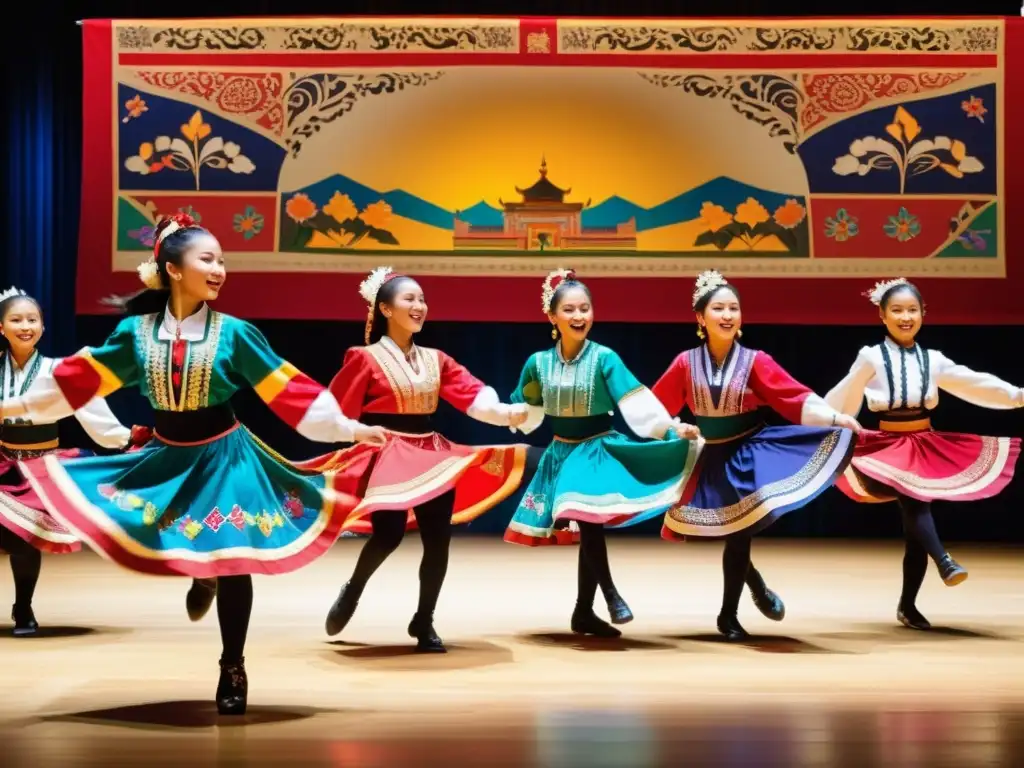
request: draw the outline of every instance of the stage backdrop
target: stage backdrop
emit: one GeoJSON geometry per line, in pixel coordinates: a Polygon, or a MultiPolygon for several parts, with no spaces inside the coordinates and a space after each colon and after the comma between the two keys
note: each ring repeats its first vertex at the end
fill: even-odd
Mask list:
{"type": "Polygon", "coordinates": [[[992,323],[1024,323],[1018,300],[1024,288],[1023,240],[1015,223],[1024,213],[1019,145],[1024,139],[1024,24],[1015,19],[709,21],[553,19],[336,19],[90,21],[85,24],[84,187],[77,293],[79,313],[99,313],[103,296],[139,287],[133,270],[152,248],[154,224],[162,214],[187,210],[221,239],[233,278],[218,308],[248,317],[355,319],[365,312],[354,290],[366,270],[383,263],[424,278],[436,319],[537,320],[539,279],[551,268],[570,265],[593,284],[602,318],[620,320],[672,320],[686,317],[692,278],[701,268],[718,267],[745,287],[746,308],[758,322],[870,323],[871,310],[858,295],[876,279],[901,275],[920,280],[936,322],[977,322],[980,308],[992,323]]]}

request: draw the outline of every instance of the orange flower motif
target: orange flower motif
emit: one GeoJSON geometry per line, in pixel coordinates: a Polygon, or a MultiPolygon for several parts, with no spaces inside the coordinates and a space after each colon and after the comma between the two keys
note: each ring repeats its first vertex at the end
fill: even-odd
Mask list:
{"type": "Polygon", "coordinates": [[[759,224],[766,222],[771,218],[769,212],[757,200],[752,197],[748,197],[746,201],[738,206],[736,211],[735,220],[739,223],[744,224],[752,228],[759,224]]]}
{"type": "Polygon", "coordinates": [[[336,191],[328,203],[323,209],[323,212],[329,215],[339,223],[354,219],[358,216],[358,210],[349,196],[336,191]]]}
{"type": "Polygon", "coordinates": [[[130,119],[140,117],[142,113],[148,111],[148,107],[140,95],[136,94],[134,97],[125,102],[124,106],[128,114],[122,120],[123,123],[128,123],[130,119]]]}
{"type": "Polygon", "coordinates": [[[962,101],[961,105],[968,118],[975,118],[984,123],[984,115],[988,112],[987,108],[983,106],[983,99],[975,96],[971,95],[968,100],[962,101]]]}
{"type": "Polygon", "coordinates": [[[728,225],[733,221],[733,216],[721,206],[708,202],[704,202],[700,212],[700,219],[703,225],[711,232],[715,232],[728,225]]]}
{"type": "Polygon", "coordinates": [[[776,210],[773,216],[775,222],[785,229],[792,229],[802,222],[806,214],[805,208],[795,199],[788,199],[785,203],[776,210]]]}
{"type": "Polygon", "coordinates": [[[365,224],[376,229],[383,229],[387,224],[392,214],[392,209],[390,205],[383,201],[379,201],[368,206],[359,216],[365,224]]]}
{"type": "Polygon", "coordinates": [[[311,218],[316,215],[318,211],[317,207],[309,197],[304,193],[297,193],[286,202],[285,210],[288,216],[297,223],[301,223],[311,218]]]}
{"type": "Polygon", "coordinates": [[[188,123],[181,126],[181,131],[184,136],[191,141],[195,142],[205,138],[209,135],[212,129],[210,125],[203,122],[201,112],[197,110],[190,119],[188,123]]]}
{"type": "Polygon", "coordinates": [[[898,141],[904,142],[909,144],[922,132],[919,124],[915,118],[904,108],[900,105],[897,109],[892,123],[886,126],[886,132],[898,141]]]}

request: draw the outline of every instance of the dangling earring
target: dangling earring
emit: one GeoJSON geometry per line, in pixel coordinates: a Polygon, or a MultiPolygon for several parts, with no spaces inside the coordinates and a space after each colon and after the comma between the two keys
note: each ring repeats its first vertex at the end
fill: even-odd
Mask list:
{"type": "Polygon", "coordinates": [[[551,336],[552,340],[557,340],[558,336],[558,332],[556,327],[552,325],[551,336]]]}
{"type": "Polygon", "coordinates": [[[705,337],[705,332],[703,328],[703,327],[698,324],[698,328],[697,329],[696,334],[699,338],[703,340],[705,337]]]}
{"type": "Polygon", "coordinates": [[[743,333],[742,329],[737,329],[737,334],[736,334],[738,338],[742,338],[743,334],[743,333]]]}

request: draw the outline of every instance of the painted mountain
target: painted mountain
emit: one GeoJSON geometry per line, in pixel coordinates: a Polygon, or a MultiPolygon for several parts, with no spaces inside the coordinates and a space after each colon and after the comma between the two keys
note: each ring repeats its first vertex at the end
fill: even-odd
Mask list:
{"type": "MultiPolygon", "coordinates": [[[[609,228],[635,217],[638,233],[698,219],[702,203],[710,201],[730,211],[752,196],[770,211],[794,197],[803,203],[803,196],[765,190],[722,176],[650,208],[645,208],[619,196],[613,196],[581,212],[583,226],[609,228]]],[[[382,200],[388,203],[395,215],[426,225],[449,231],[454,229],[455,211],[449,211],[401,189],[380,192],[337,173],[303,189],[285,193],[285,198],[302,191],[319,207],[324,207],[336,191],[348,195],[359,209],[382,200]]],[[[501,226],[502,211],[481,201],[459,212],[459,218],[475,226],[501,226]]]]}

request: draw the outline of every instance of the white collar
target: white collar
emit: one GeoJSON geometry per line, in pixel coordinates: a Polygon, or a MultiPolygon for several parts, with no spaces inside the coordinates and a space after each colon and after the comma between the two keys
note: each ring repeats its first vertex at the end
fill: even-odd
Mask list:
{"type": "MultiPolygon", "coordinates": [[[[205,335],[208,316],[210,311],[207,304],[203,303],[198,310],[186,318],[180,323],[181,339],[192,342],[201,341],[205,335]]],[[[178,325],[168,305],[163,314],[163,320],[158,330],[158,338],[167,341],[175,341],[178,325]]]]}
{"type": "Polygon", "coordinates": [[[17,374],[28,370],[32,365],[37,355],[40,355],[38,349],[34,349],[24,366],[19,366],[16,360],[8,349],[3,353],[3,357],[7,359],[9,365],[12,373],[17,374]]]}

